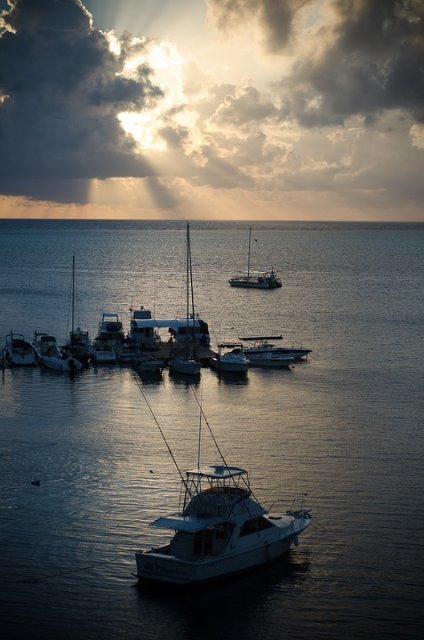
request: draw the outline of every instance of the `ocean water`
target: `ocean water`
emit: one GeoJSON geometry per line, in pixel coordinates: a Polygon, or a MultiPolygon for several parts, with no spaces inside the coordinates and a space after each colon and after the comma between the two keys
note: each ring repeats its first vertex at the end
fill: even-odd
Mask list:
{"type": "MultiPolygon", "coordinates": [[[[248,223],[191,223],[191,233],[196,308],[209,324],[214,342],[248,334],[283,334],[285,344],[301,344],[314,350],[307,361],[290,371],[251,370],[243,383],[218,378],[214,372],[203,368],[200,383],[193,388],[164,374],[159,382],[143,384],[129,367],[93,367],[72,378],[37,368],[0,370],[0,629],[3,638],[135,639],[254,638],[422,638],[423,628],[421,592],[424,569],[422,535],[424,508],[423,439],[424,225],[253,223],[252,266],[273,266],[283,280],[282,290],[258,291],[230,289],[227,278],[247,264],[248,223]],[[152,519],[177,507],[179,493],[178,476],[142,395],[150,403],[182,470],[197,464],[198,398],[228,462],[248,469],[255,494],[265,506],[284,509],[300,502],[303,492],[313,510],[312,525],[286,557],[274,565],[185,593],[136,586],[134,551],[167,539],[167,533],[148,526],[152,519]]],[[[71,324],[72,255],[76,261],[76,323],[94,336],[102,311],[119,311],[127,324],[130,309],[145,305],[158,317],[184,315],[185,222],[138,222],[16,221],[0,220],[0,343],[10,330],[32,338],[35,330],[49,332],[64,340],[71,324]]],[[[205,464],[218,459],[205,432],[201,456],[205,464]]]]}

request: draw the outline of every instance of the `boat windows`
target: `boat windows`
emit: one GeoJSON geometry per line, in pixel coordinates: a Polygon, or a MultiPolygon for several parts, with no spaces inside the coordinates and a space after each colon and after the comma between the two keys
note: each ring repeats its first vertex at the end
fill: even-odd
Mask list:
{"type": "Polygon", "coordinates": [[[240,537],[261,531],[274,526],[270,521],[262,516],[259,517],[253,518],[245,522],[240,532],[239,538],[240,537]]]}

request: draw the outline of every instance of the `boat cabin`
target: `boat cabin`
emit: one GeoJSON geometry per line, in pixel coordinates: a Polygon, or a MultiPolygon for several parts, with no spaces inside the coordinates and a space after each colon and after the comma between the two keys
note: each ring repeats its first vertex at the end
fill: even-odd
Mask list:
{"type": "Polygon", "coordinates": [[[143,348],[148,349],[156,348],[161,341],[159,333],[159,329],[167,329],[169,336],[168,342],[184,343],[187,342],[208,346],[210,343],[210,338],[208,324],[195,315],[194,317],[165,320],[154,319],[150,317],[146,318],[133,317],[131,321],[129,335],[130,339],[143,348]]]}

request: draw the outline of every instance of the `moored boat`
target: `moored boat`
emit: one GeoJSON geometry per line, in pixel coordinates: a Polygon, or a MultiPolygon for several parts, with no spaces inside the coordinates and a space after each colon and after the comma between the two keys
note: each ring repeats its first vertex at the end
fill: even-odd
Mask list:
{"type": "Polygon", "coordinates": [[[244,374],[248,371],[249,361],[244,352],[241,343],[223,342],[218,344],[218,353],[210,358],[210,366],[220,373],[233,373],[244,374]]]}
{"type": "Polygon", "coordinates": [[[196,354],[196,329],[195,325],[196,317],[194,311],[194,296],[192,270],[190,235],[189,223],[186,228],[186,320],[185,347],[183,353],[181,351],[170,357],[169,362],[169,368],[171,372],[191,376],[197,376],[200,374],[201,364],[196,354]]]}
{"type": "Polygon", "coordinates": [[[246,272],[230,278],[229,283],[231,287],[266,289],[273,289],[282,287],[281,281],[273,269],[274,268],[259,271],[251,269],[251,226],[249,229],[248,254],[247,268],[246,272]]]}
{"type": "Polygon", "coordinates": [[[36,364],[36,355],[33,347],[31,344],[23,335],[10,332],[5,338],[5,342],[3,348],[3,358],[6,365],[13,366],[32,366],[36,364]]]}
{"type": "Polygon", "coordinates": [[[283,364],[286,360],[288,367],[291,363],[301,361],[311,353],[311,349],[293,346],[287,347],[276,346],[274,342],[283,340],[283,335],[275,335],[273,336],[251,336],[239,338],[242,342],[245,355],[249,359],[251,366],[262,366],[257,363],[263,362],[265,367],[267,363],[272,364],[273,361],[277,363],[279,359],[283,364]],[[253,346],[246,346],[244,342],[253,343],[253,346]]]}
{"type": "Polygon", "coordinates": [[[35,332],[33,344],[36,353],[37,361],[43,366],[49,369],[65,372],[75,372],[83,369],[83,364],[74,356],[70,353],[59,348],[55,337],[46,333],[35,332]]]}
{"type": "Polygon", "coordinates": [[[178,585],[190,585],[223,578],[268,563],[288,551],[292,544],[297,546],[300,534],[311,524],[311,509],[304,506],[304,493],[299,509],[290,509],[282,513],[270,514],[259,502],[252,492],[247,471],[239,466],[230,466],[226,462],[197,397],[193,389],[195,398],[200,408],[200,417],[197,440],[197,467],[183,474],[179,467],[164,432],[140,386],[141,392],[163,439],[181,480],[180,507],[177,512],[159,518],[152,522],[152,526],[175,531],[172,539],[167,543],[148,550],[135,551],[138,579],[178,585]],[[202,417],[213,441],[222,462],[206,467],[201,466],[202,417]]]}
{"type": "Polygon", "coordinates": [[[79,361],[84,367],[88,367],[90,359],[91,342],[90,340],[88,330],[83,330],[79,327],[75,327],[75,256],[73,256],[72,265],[72,282],[71,301],[72,305],[71,322],[71,330],[67,341],[63,348],[64,352],[71,355],[79,361]]]}
{"type": "Polygon", "coordinates": [[[169,544],[144,551],[136,551],[137,576],[142,579],[181,585],[200,583],[221,578],[270,562],[288,551],[292,544],[297,545],[299,536],[311,523],[311,509],[302,506],[297,510],[289,510],[284,513],[271,515],[258,502],[251,491],[247,471],[239,467],[218,464],[207,468],[200,468],[186,472],[186,477],[182,476],[184,499],[181,511],[155,520],[152,525],[157,527],[174,530],[175,534],[169,544]]]}

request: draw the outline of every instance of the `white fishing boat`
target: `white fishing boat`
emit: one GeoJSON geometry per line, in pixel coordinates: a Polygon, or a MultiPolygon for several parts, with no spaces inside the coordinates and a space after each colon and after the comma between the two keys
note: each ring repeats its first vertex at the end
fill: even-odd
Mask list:
{"type": "Polygon", "coordinates": [[[298,362],[305,358],[312,350],[299,347],[286,347],[276,346],[274,343],[283,339],[283,335],[275,335],[273,336],[250,336],[239,338],[242,342],[245,355],[249,360],[251,366],[261,366],[265,367],[288,366],[294,362],[298,362]],[[253,343],[253,346],[245,346],[245,342],[253,343]]]}
{"type": "Polygon", "coordinates": [[[33,347],[29,341],[22,335],[11,332],[5,338],[5,342],[3,348],[3,359],[5,364],[9,366],[32,366],[36,364],[36,355],[33,347]]]}
{"type": "Polygon", "coordinates": [[[260,271],[251,269],[251,227],[249,228],[248,257],[247,268],[246,272],[233,277],[229,281],[230,286],[234,287],[245,288],[272,289],[283,287],[281,281],[277,276],[273,269],[263,270],[260,271]]]}
{"type": "Polygon", "coordinates": [[[55,337],[46,333],[35,332],[33,344],[36,354],[38,362],[45,367],[56,371],[69,372],[75,372],[83,369],[83,364],[75,357],[70,353],[59,348],[55,337]]]}
{"type": "Polygon", "coordinates": [[[157,424],[179,473],[182,484],[182,503],[178,512],[161,517],[150,524],[156,527],[173,530],[174,534],[169,543],[147,550],[140,550],[135,553],[138,579],[182,585],[201,583],[226,577],[267,563],[287,552],[292,545],[298,545],[300,535],[311,523],[311,509],[304,507],[303,498],[299,509],[290,509],[282,513],[271,514],[258,502],[251,489],[247,471],[239,466],[228,466],[217,446],[222,462],[205,468],[200,467],[200,455],[198,455],[198,467],[183,474],[179,469],[162,429],[155,418],[157,424]]]}
{"type": "Polygon", "coordinates": [[[120,352],[122,351],[125,339],[122,323],[117,312],[104,312],[99,323],[98,332],[92,344],[90,351],[90,357],[96,363],[114,363],[118,361],[120,352]]]}
{"type": "Polygon", "coordinates": [[[241,343],[226,342],[218,343],[218,353],[210,358],[210,366],[220,373],[233,373],[244,374],[248,371],[249,361],[244,352],[241,343]]]}
{"type": "Polygon", "coordinates": [[[180,374],[192,376],[199,376],[202,365],[196,356],[196,317],[194,311],[194,296],[192,270],[192,266],[190,236],[189,224],[187,224],[186,231],[186,324],[185,343],[184,350],[176,352],[170,357],[169,364],[170,372],[180,374]]]}

